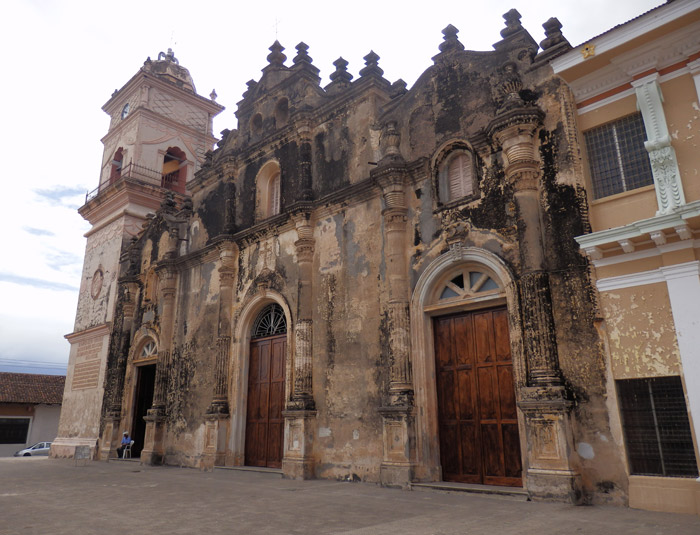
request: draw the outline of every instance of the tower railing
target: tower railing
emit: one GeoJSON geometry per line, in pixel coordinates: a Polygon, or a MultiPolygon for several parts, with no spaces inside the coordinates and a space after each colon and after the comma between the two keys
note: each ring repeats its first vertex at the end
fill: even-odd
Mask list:
{"type": "Polygon", "coordinates": [[[178,191],[179,181],[179,171],[164,174],[160,171],[152,169],[131,162],[119,171],[113,174],[109,181],[103,183],[93,190],[86,193],[85,203],[95,198],[110,186],[124,179],[128,179],[148,185],[160,187],[170,190],[178,191]]]}

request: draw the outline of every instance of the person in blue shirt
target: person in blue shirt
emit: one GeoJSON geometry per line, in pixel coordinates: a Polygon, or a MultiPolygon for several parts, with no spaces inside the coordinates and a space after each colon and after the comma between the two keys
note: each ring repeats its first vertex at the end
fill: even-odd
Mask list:
{"type": "Polygon", "coordinates": [[[121,445],[117,450],[117,454],[120,459],[123,455],[123,451],[126,445],[130,444],[131,440],[132,440],[130,436],[129,435],[128,431],[124,431],[122,440],[121,441],[121,445]]]}

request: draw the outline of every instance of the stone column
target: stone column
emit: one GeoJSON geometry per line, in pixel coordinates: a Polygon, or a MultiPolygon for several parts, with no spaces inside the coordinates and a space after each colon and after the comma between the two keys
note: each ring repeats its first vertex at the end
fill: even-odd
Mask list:
{"type": "Polygon", "coordinates": [[[234,243],[226,242],[219,246],[219,314],[216,365],[214,372],[214,393],[212,402],[207,410],[205,417],[206,425],[206,439],[203,458],[201,462],[202,469],[211,470],[215,465],[225,465],[226,449],[226,440],[228,432],[230,411],[228,399],[229,371],[230,354],[232,341],[232,312],[234,296],[234,287],[237,275],[237,247],[234,243]]]}
{"type": "Polygon", "coordinates": [[[170,364],[175,308],[175,299],[177,280],[175,268],[169,264],[165,264],[157,269],[160,285],[159,300],[162,304],[162,311],[160,321],[160,345],[156,365],[156,373],[153,404],[145,416],[146,428],[144,446],[141,456],[142,463],[151,464],[161,464],[164,456],[164,431],[168,375],[170,364]]]}
{"type": "Polygon", "coordinates": [[[285,422],[285,441],[282,468],[286,477],[298,479],[306,479],[314,477],[314,463],[312,453],[312,447],[316,422],[316,413],[313,392],[313,304],[312,287],[314,243],[310,211],[300,211],[293,216],[298,239],[295,243],[297,260],[298,296],[297,317],[294,330],[295,344],[293,371],[293,392],[284,412],[285,422]]]}
{"type": "Polygon", "coordinates": [[[524,412],[527,441],[527,463],[526,486],[531,496],[538,498],[555,498],[577,502],[581,495],[580,476],[571,468],[570,459],[573,448],[570,414],[572,404],[567,398],[560,372],[548,274],[546,268],[542,235],[540,185],[540,164],[536,157],[536,134],[543,115],[539,109],[530,107],[518,107],[520,101],[517,93],[492,123],[489,130],[492,136],[502,148],[505,159],[505,177],[513,186],[518,212],[521,241],[519,245],[521,262],[520,293],[524,338],[523,342],[528,372],[528,385],[518,392],[518,406],[524,412]]]}
{"type": "Polygon", "coordinates": [[[406,250],[407,230],[407,208],[404,189],[406,177],[405,163],[399,152],[399,135],[395,122],[388,122],[382,134],[383,156],[373,174],[381,188],[385,207],[382,213],[384,220],[384,250],[386,269],[386,290],[388,295],[387,320],[390,366],[390,378],[387,398],[379,411],[383,420],[383,460],[380,467],[381,485],[407,487],[413,478],[415,463],[415,435],[412,373],[410,355],[409,285],[406,250]]]}
{"type": "Polygon", "coordinates": [[[102,437],[99,456],[100,460],[108,460],[116,456],[116,451],[120,444],[121,432],[120,428],[124,383],[129,352],[132,338],[133,322],[136,304],[135,300],[138,289],[138,281],[120,281],[122,288],[122,313],[121,332],[112,334],[119,337],[116,362],[113,368],[109,370],[109,377],[108,384],[111,391],[102,437]]]}

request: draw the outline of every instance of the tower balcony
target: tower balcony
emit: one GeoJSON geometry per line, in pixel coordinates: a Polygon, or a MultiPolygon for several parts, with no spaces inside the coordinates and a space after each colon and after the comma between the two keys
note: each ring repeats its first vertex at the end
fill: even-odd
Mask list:
{"type": "Polygon", "coordinates": [[[140,183],[144,185],[157,187],[183,194],[185,193],[185,180],[181,170],[176,170],[165,174],[161,171],[156,170],[132,163],[130,163],[118,171],[113,172],[108,182],[105,182],[93,190],[86,193],[85,204],[86,204],[108,190],[112,185],[125,180],[132,182],[140,183]]]}

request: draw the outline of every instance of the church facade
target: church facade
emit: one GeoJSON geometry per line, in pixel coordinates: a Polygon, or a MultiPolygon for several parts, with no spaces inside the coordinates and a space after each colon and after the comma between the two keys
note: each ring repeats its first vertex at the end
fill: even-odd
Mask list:
{"type": "Polygon", "coordinates": [[[112,116],[99,188],[80,210],[93,223],[71,353],[62,420],[52,456],[70,456],[75,445],[91,445],[97,459],[113,458],[123,430],[130,431],[141,462],[175,464],[210,469],[216,466],[258,466],[281,470],[286,477],[360,480],[408,488],[412,482],[446,481],[524,487],[532,497],[582,502],[627,502],[625,455],[611,428],[606,356],[598,330],[598,304],[589,264],[574,238],[591,232],[573,95],[549,62],[571,49],[554,18],[544,24],[547,37],[538,47],[512,9],[493,52],[467,52],[450,25],[431,65],[412,87],[384,79],[378,56],[371,51],[355,80],[341,57],[324,88],[304,42],[298,45],[290,66],[279,42],[272,45],[261,79],[250,82],[237,109],[238,129],[225,131],[212,152],[211,119],[223,109],[214,101],[197,95],[191,78],[170,52],[150,61],[103,108],[112,116]],[[109,238],[92,239],[111,228],[109,238]]]}

